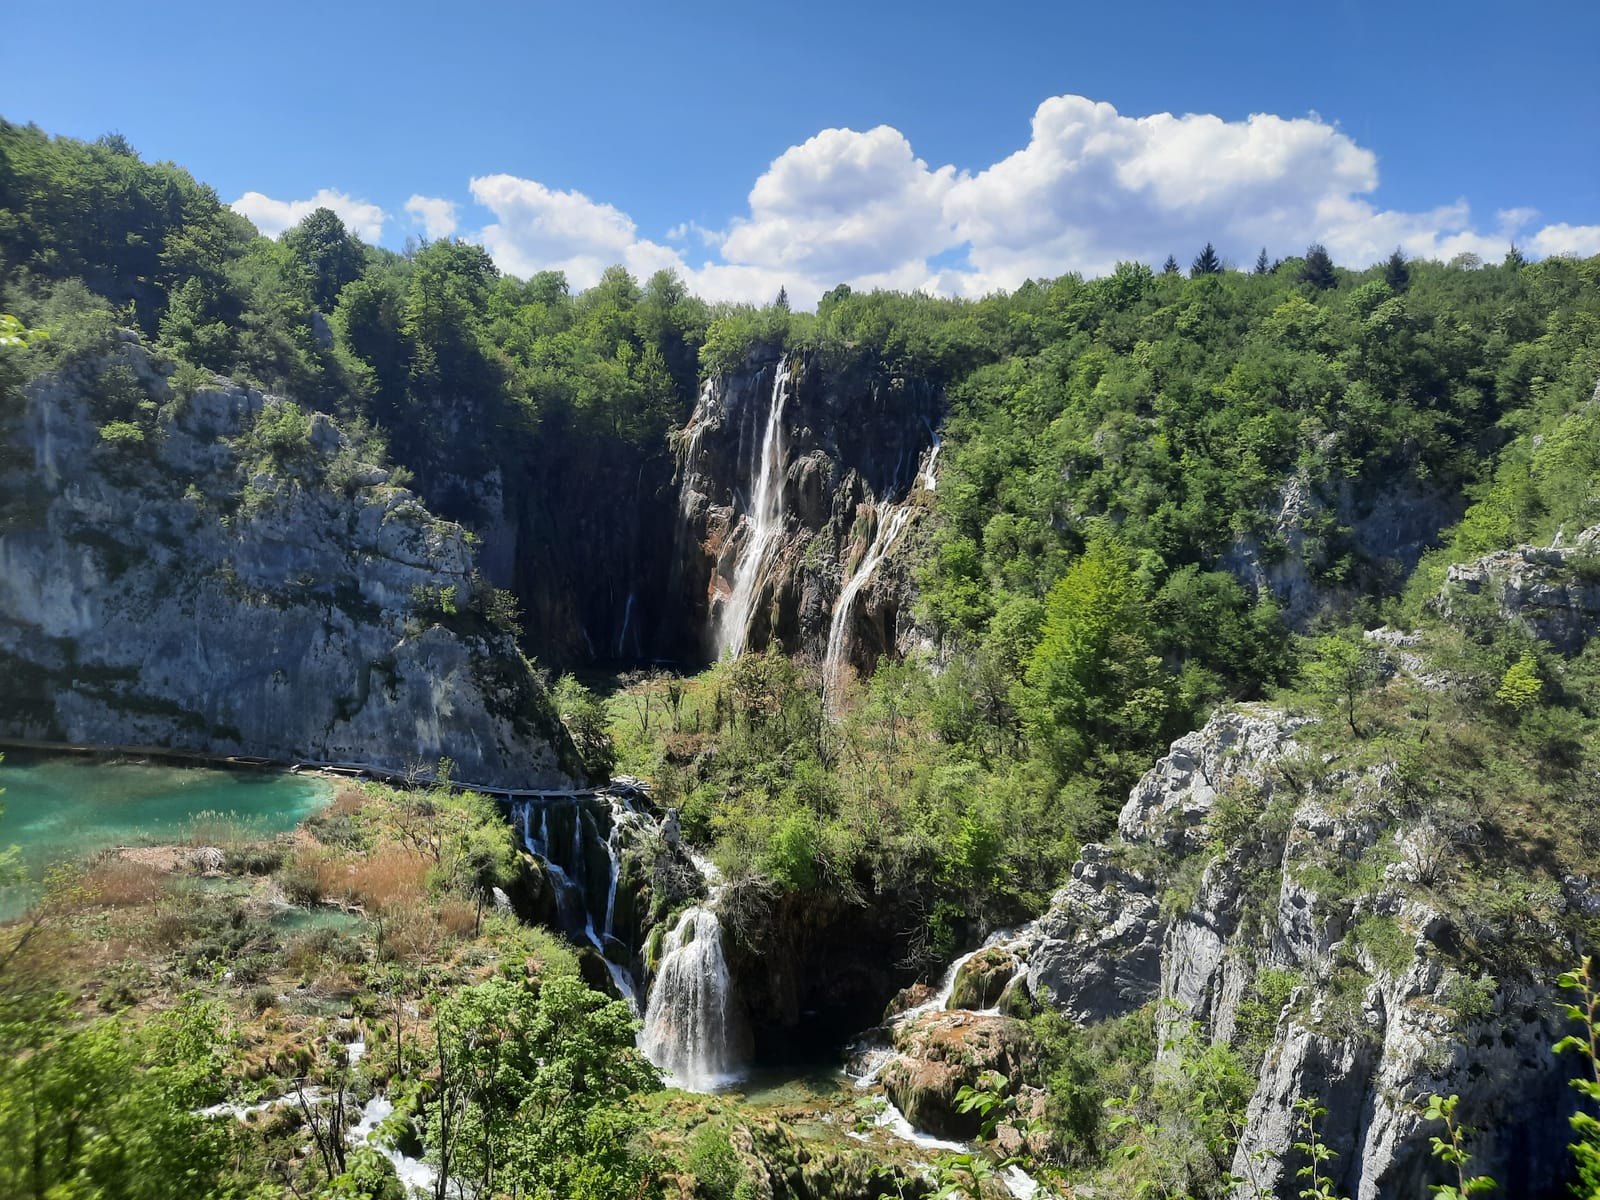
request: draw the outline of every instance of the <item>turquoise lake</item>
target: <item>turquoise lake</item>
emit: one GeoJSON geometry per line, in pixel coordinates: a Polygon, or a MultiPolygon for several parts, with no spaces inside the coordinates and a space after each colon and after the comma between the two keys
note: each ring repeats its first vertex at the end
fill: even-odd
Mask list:
{"type": "MultiPolygon", "coordinates": [[[[0,766],[0,847],[20,846],[28,878],[36,882],[53,863],[76,860],[105,847],[188,840],[196,817],[207,812],[229,815],[253,834],[265,836],[288,831],[331,800],[334,784],[322,778],[255,771],[129,762],[105,762],[83,756],[44,755],[8,749],[0,766]]],[[[0,921],[20,916],[36,893],[36,887],[25,884],[0,889],[0,921]]]]}

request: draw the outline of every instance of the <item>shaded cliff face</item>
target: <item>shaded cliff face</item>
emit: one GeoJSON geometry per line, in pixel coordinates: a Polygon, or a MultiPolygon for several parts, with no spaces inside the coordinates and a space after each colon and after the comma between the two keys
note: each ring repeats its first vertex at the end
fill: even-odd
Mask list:
{"type": "Polygon", "coordinates": [[[502,788],[565,784],[575,761],[542,689],[509,636],[488,619],[488,597],[463,529],[434,516],[383,470],[361,462],[333,422],[230,383],[176,396],[130,333],[115,352],[33,381],[5,414],[7,455],[0,469],[0,656],[9,683],[0,702],[0,728],[7,736],[100,744],[132,744],[313,762],[358,762],[393,771],[431,770],[441,757],[455,761],[458,780],[502,788]]]}
{"type": "Polygon", "coordinates": [[[932,498],[933,457],[942,398],[923,381],[897,377],[870,365],[831,365],[805,354],[787,360],[770,353],[754,355],[746,369],[706,381],[690,422],[678,435],[678,523],[670,605],[680,615],[682,656],[705,662],[732,645],[826,657],[840,595],[851,592],[834,656],[866,670],[885,652],[903,648],[918,636],[911,624],[910,568],[932,498]]]}
{"type": "Polygon", "coordinates": [[[678,657],[680,615],[669,610],[667,581],[672,571],[676,508],[672,459],[663,446],[649,452],[623,443],[598,441],[546,427],[534,445],[517,432],[456,425],[439,434],[464,441],[449,461],[412,452],[403,461],[417,471],[417,486],[431,508],[469,527],[480,540],[478,564],[492,585],[511,590],[520,602],[527,649],[542,661],[559,666],[598,662],[632,662],[678,657]]]}

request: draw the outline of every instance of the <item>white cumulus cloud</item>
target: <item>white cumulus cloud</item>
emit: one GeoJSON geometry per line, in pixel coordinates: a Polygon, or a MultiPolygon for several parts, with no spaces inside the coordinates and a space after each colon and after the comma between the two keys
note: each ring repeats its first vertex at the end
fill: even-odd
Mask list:
{"type": "Polygon", "coordinates": [[[412,216],[414,222],[422,227],[425,235],[430,241],[449,237],[458,229],[457,204],[447,199],[428,197],[414,193],[405,203],[405,211],[412,216]]]}
{"type": "Polygon", "coordinates": [[[910,265],[940,252],[952,243],[953,233],[945,213],[945,202],[957,175],[953,166],[931,170],[914,152],[904,135],[886,125],[864,132],[831,128],[782,153],[756,182],[749,195],[750,216],[735,221],[720,251],[729,262],[786,271],[808,279],[858,279],[879,274],[902,275],[910,265]]]}
{"type": "Polygon", "coordinates": [[[1577,226],[1565,223],[1546,225],[1529,239],[1529,248],[1539,256],[1564,255],[1574,255],[1584,257],[1600,254],[1600,225],[1577,226]]]}
{"type": "Polygon", "coordinates": [[[474,199],[497,218],[476,235],[503,271],[522,276],[551,269],[564,271],[574,289],[594,285],[608,266],[620,264],[642,279],[663,268],[683,270],[685,264],[678,251],[638,237],[634,220],[613,206],[595,201],[577,191],[555,191],[535,181],[504,174],[472,178],[470,188],[474,199]]]}
{"type": "Polygon", "coordinates": [[[261,233],[270,238],[276,238],[319,208],[328,208],[338,215],[350,231],[369,243],[376,243],[380,238],[388,215],[381,206],[356,198],[335,189],[323,188],[306,200],[278,200],[256,191],[247,192],[229,206],[250,219],[261,233]]]}
{"type": "Polygon", "coordinates": [[[1208,114],[1127,116],[1106,103],[1067,94],[1047,99],[1034,111],[1026,143],[994,163],[929,166],[902,132],[886,125],[867,130],[827,129],[779,154],[750,186],[745,210],[717,231],[686,220],[666,231],[663,244],[641,237],[634,219],[614,205],[513,175],[486,175],[471,180],[471,194],[494,218],[473,236],[513,275],[561,269],[575,288],[590,286],[613,263],[641,278],[670,267],[708,299],[765,302],[785,286],[794,304],[808,307],[836,283],[973,296],[1070,271],[1096,276],[1126,259],[1158,264],[1171,252],[1184,264],[1208,242],[1235,264],[1248,265],[1263,245],[1273,257],[1291,256],[1320,241],[1341,265],[1365,267],[1399,246],[1410,256],[1445,259],[1467,252],[1495,262],[1514,240],[1532,255],[1600,253],[1600,226],[1538,225],[1539,213],[1529,206],[1501,210],[1481,226],[1465,199],[1448,199],[1422,211],[1386,209],[1375,201],[1380,168],[1376,154],[1318,115],[1290,117],[1260,113],[1235,121],[1208,114]]]}

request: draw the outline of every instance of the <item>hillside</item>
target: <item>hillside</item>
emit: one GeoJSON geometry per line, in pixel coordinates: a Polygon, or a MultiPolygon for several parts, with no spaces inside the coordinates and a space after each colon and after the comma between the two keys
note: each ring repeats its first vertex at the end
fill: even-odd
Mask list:
{"type": "Polygon", "coordinates": [[[33,918],[0,932],[8,1053],[31,1089],[0,1094],[0,1180],[16,1192],[142,1196],[117,1145],[150,1142],[148,1195],[179,1186],[169,1136],[205,1142],[191,1195],[393,1196],[393,1167],[479,1194],[867,1197],[905,1195],[1296,1196],[1309,1163],[1319,1195],[1408,1198],[1452,1177],[1427,1098],[1447,1098],[1473,1165],[1515,1196],[1559,1196],[1574,1178],[1569,1118],[1585,1110],[1561,986],[1600,936],[1596,548],[1600,543],[1600,258],[1334,265],[1319,248],[1250,272],[1121,264],[1106,277],[1041,280],[973,302],[837,287],[811,312],[702,303],[667,271],[641,284],[619,267],[576,295],[557,272],[511,278],[476,244],[442,239],[400,254],[364,245],[325,209],[269,241],[178,167],[0,122],[0,307],[22,332],[0,354],[0,736],[373,767],[390,776],[551,793],[504,808],[448,788],[354,789],[291,840],[228,836],[147,861],[116,855],[53,880],[33,918]],[[55,1068],[138,1079],[137,1104],[97,1108],[87,1144],[58,1134],[55,1068]],[[780,1101],[662,1093],[660,1071],[696,1089],[787,1071],[780,1101]],[[244,1123],[199,1121],[204,1105],[289,1098],[319,1089],[244,1123]],[[283,929],[266,915],[280,902],[309,921],[340,911],[338,936],[283,929]],[[859,1081],[792,1090],[844,1058],[859,1081]],[[643,780],[582,792],[617,771],[643,780]]]}

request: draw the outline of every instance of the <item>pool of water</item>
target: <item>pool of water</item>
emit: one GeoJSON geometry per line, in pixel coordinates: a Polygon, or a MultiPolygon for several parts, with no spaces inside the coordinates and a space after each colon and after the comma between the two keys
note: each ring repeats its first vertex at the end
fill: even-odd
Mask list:
{"type": "Polygon", "coordinates": [[[0,921],[17,917],[36,896],[37,883],[52,864],[79,859],[105,847],[188,840],[197,833],[223,836],[232,829],[257,837],[286,832],[332,800],[333,784],[323,778],[256,771],[122,761],[105,762],[90,757],[7,750],[0,764],[0,847],[19,846],[28,883],[0,889],[0,921]]]}

